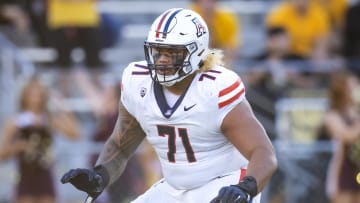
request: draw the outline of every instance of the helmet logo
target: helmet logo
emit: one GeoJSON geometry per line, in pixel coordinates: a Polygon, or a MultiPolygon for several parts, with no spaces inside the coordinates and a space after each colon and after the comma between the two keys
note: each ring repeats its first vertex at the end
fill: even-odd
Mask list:
{"type": "Polygon", "coordinates": [[[169,33],[171,29],[170,26],[171,23],[177,14],[183,10],[184,9],[172,9],[174,10],[170,10],[163,14],[158,24],[155,33],[156,31],[156,38],[159,38],[159,34],[162,34],[162,38],[165,39],[167,34],[169,33]],[[168,18],[167,17],[169,13],[170,13],[173,12],[168,18]]]}
{"type": "Polygon", "coordinates": [[[160,30],[164,21],[166,17],[170,12],[172,10],[167,11],[165,14],[164,13],[157,27],[156,32],[156,38],[159,38],[159,34],[162,33],[160,30]]]}
{"type": "Polygon", "coordinates": [[[205,26],[202,25],[198,18],[194,18],[193,20],[192,18],[192,21],[194,24],[197,30],[197,33],[196,34],[198,38],[202,36],[202,35],[206,33],[206,31],[205,26]]]}

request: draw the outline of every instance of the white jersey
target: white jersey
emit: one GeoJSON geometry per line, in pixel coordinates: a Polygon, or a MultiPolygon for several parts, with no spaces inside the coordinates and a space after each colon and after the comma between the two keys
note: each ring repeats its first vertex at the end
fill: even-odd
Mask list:
{"type": "Polygon", "coordinates": [[[167,103],[161,85],[154,84],[146,67],[146,61],[130,63],[124,71],[122,78],[122,88],[121,101],[130,114],[135,117],[143,129],[149,142],[153,145],[161,163],[164,179],[173,187],[177,189],[192,189],[200,186],[223,174],[246,167],[248,162],[228,140],[222,133],[221,128],[224,117],[238,104],[245,99],[245,87],[237,74],[223,67],[218,66],[206,72],[198,72],[187,90],[171,108],[167,103]]]}

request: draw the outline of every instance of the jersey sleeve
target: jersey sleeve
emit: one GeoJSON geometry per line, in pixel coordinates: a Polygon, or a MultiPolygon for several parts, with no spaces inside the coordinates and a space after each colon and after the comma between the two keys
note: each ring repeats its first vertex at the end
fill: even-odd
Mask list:
{"type": "Polygon", "coordinates": [[[234,72],[229,70],[230,71],[226,71],[224,75],[220,78],[220,82],[218,82],[216,90],[217,99],[218,117],[218,126],[221,126],[223,120],[228,113],[237,105],[244,100],[245,100],[245,87],[240,77],[234,72]]]}
{"type": "Polygon", "coordinates": [[[132,92],[132,70],[133,64],[129,64],[124,70],[122,75],[121,86],[121,97],[120,101],[125,108],[131,115],[135,116],[136,112],[136,110],[135,105],[130,105],[135,103],[134,99],[135,99],[132,94],[133,90],[132,92]]]}

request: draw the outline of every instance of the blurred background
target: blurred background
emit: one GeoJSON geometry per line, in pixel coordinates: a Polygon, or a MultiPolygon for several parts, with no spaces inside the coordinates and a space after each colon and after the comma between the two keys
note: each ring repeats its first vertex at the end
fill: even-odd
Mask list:
{"type": "MultiPolygon", "coordinates": [[[[276,149],[279,165],[277,171],[264,191],[262,201],[266,203],[341,202],[360,202],[360,164],[355,163],[360,157],[358,137],[360,133],[358,109],[360,102],[360,89],[357,81],[360,73],[360,3],[356,0],[151,0],[0,0],[0,203],[21,203],[42,202],[75,203],[84,201],[85,194],[76,190],[70,184],[62,185],[59,180],[62,174],[71,168],[92,166],[116,120],[122,70],[132,61],[144,60],[143,43],[152,22],[158,15],[167,9],[175,7],[191,8],[200,13],[210,28],[211,47],[224,49],[226,66],[238,73],[247,87],[247,97],[256,115],[264,126],[276,149]],[[350,122],[339,120],[334,122],[346,124],[329,124],[342,129],[330,131],[326,116],[332,110],[342,115],[342,109],[349,109],[350,122]],[[353,136],[350,140],[341,137],[348,127],[353,136]],[[337,199],[341,191],[350,191],[344,201],[337,199]],[[345,163],[349,173],[347,178],[343,177],[345,163]],[[332,105],[341,97],[340,107],[332,105]],[[41,200],[31,200],[33,194],[41,200]]],[[[123,176],[100,197],[98,202],[127,202],[143,192],[161,176],[161,171],[151,147],[145,141],[131,160],[123,176]]]]}

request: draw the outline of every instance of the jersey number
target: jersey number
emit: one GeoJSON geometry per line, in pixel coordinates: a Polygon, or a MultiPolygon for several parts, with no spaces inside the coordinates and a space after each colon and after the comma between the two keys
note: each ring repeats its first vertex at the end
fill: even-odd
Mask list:
{"type": "MultiPolygon", "coordinates": [[[[168,139],[168,150],[167,154],[169,162],[175,162],[176,144],[176,132],[175,127],[171,126],[158,125],[158,130],[159,136],[166,137],[167,135],[168,139]]],[[[194,152],[190,143],[186,128],[178,128],[178,135],[181,139],[187,156],[187,160],[190,162],[196,162],[196,158],[195,157],[194,152]]]]}

